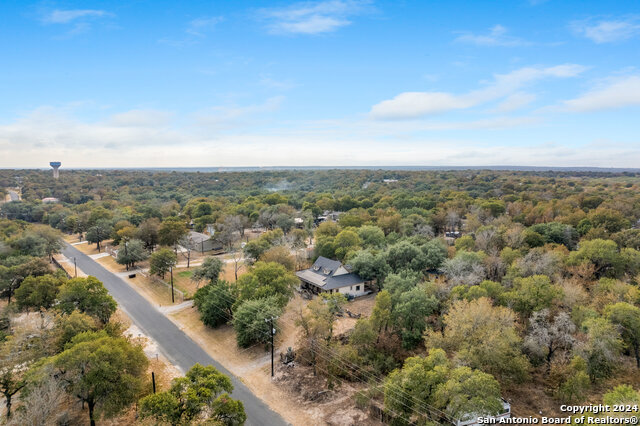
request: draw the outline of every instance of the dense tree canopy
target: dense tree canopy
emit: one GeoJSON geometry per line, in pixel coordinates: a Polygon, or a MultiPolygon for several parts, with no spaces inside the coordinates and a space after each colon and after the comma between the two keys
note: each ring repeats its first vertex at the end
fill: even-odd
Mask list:
{"type": "MultiPolygon", "coordinates": [[[[447,371],[429,397],[447,415],[462,415],[468,401],[492,403],[468,392],[481,385],[494,392],[494,379],[506,388],[522,380],[550,407],[562,401],[578,404],[602,399],[602,389],[627,380],[637,369],[640,254],[640,174],[634,173],[462,170],[458,171],[358,170],[278,170],[225,172],[101,171],[73,170],[54,183],[44,171],[0,171],[0,187],[14,186],[16,174],[22,175],[22,201],[0,205],[0,237],[0,289],[3,297],[19,299],[11,309],[53,309],[60,313],[51,347],[62,352],[76,335],[101,329],[110,308],[102,313],[69,293],[71,280],[57,287],[47,276],[53,272],[47,257],[59,250],[59,234],[44,225],[69,234],[78,233],[99,246],[117,244],[123,265],[134,265],[122,250],[125,241],[152,253],[151,270],[161,276],[184,255],[179,247],[189,229],[206,233],[232,253],[227,261],[247,261],[235,284],[220,280],[223,263],[207,258],[192,276],[203,284],[193,300],[205,324],[214,327],[232,321],[241,345],[266,342],[265,317],[282,315],[299,281],[291,271],[304,268],[320,255],[341,261],[379,291],[369,310],[356,320],[346,317],[350,306],[322,298],[302,302],[308,307],[295,316],[302,337],[297,344],[301,365],[309,365],[332,386],[339,380],[365,381],[370,373],[382,377],[432,356],[440,348],[447,351],[442,364],[447,371]],[[42,204],[41,199],[50,195],[60,199],[60,204],[42,204]],[[337,359],[324,361],[329,350],[337,359]]],[[[366,394],[405,419],[418,420],[420,407],[403,400],[407,409],[368,383],[366,394]]],[[[410,367],[414,375],[400,376],[402,386],[428,381],[429,367],[410,367]]],[[[620,389],[616,399],[632,398],[634,390],[620,389]]],[[[163,395],[158,404],[170,405],[170,395],[163,395]]],[[[291,320],[287,311],[276,323],[291,320]]],[[[3,328],[0,336],[11,336],[11,329],[3,328]]]]}

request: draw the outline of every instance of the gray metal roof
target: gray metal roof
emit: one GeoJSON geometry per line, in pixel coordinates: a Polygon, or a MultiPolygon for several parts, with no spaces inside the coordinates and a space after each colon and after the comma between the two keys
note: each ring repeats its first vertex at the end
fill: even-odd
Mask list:
{"type": "Polygon", "coordinates": [[[334,276],[336,271],[343,266],[341,262],[320,256],[316,261],[311,268],[295,273],[300,279],[308,283],[319,287],[324,290],[328,290],[361,284],[365,281],[355,273],[350,273],[334,276]]]}
{"type": "Polygon", "coordinates": [[[189,235],[188,237],[191,241],[192,243],[199,244],[210,239],[210,236],[209,236],[205,234],[194,231],[189,231],[189,235]]]}

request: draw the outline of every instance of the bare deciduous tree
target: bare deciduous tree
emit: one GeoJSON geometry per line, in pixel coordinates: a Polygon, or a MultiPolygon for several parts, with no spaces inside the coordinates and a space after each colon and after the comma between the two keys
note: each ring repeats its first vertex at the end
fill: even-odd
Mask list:
{"type": "Polygon", "coordinates": [[[575,331],[575,325],[568,314],[565,312],[560,312],[551,322],[547,308],[533,313],[530,319],[530,331],[524,342],[525,349],[532,357],[536,357],[544,359],[547,365],[547,371],[550,371],[552,359],[558,351],[569,351],[573,346],[575,340],[572,335],[575,331]]]}

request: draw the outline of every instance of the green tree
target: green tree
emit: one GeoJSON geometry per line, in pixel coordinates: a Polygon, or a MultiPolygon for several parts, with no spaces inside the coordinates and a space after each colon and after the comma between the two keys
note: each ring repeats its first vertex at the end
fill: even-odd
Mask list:
{"type": "Polygon", "coordinates": [[[543,223],[534,225],[529,229],[543,236],[544,243],[551,243],[562,244],[570,249],[574,248],[578,238],[578,232],[571,226],[556,222],[551,222],[547,223],[543,223]]]}
{"type": "Polygon", "coordinates": [[[44,225],[36,225],[31,228],[31,232],[39,236],[44,242],[43,248],[46,255],[51,259],[53,254],[57,253],[61,250],[64,245],[59,231],[48,226],[44,225]]]}
{"type": "Polygon", "coordinates": [[[16,300],[20,308],[32,308],[36,310],[42,308],[47,309],[54,305],[59,289],[63,282],[61,279],[52,275],[44,275],[37,277],[29,276],[22,282],[20,286],[15,292],[16,300]]]}
{"type": "Polygon", "coordinates": [[[456,238],[455,245],[456,251],[473,251],[475,248],[475,241],[471,235],[465,235],[461,237],[457,239],[456,238]]]}
{"type": "Polygon", "coordinates": [[[489,374],[466,367],[453,368],[442,349],[432,349],[426,358],[412,357],[406,359],[403,367],[390,373],[384,383],[384,407],[395,415],[400,414],[400,422],[423,424],[429,420],[435,420],[425,412],[424,405],[432,406],[447,414],[450,418],[462,420],[469,414],[496,415],[503,410],[499,383],[489,374]]]}
{"type": "Polygon", "coordinates": [[[105,220],[98,220],[96,224],[88,229],[86,234],[86,238],[89,243],[95,243],[99,252],[101,248],[101,242],[107,240],[110,236],[113,229],[109,221],[105,220]]]}
{"type": "Polygon", "coordinates": [[[337,258],[340,260],[344,260],[351,253],[357,251],[360,247],[362,243],[361,239],[356,232],[349,230],[342,230],[334,239],[335,253],[337,258]]]}
{"type": "Polygon", "coordinates": [[[178,243],[188,232],[186,225],[183,220],[176,218],[168,218],[162,222],[158,231],[158,237],[160,244],[168,246],[176,247],[178,243]]]}
{"type": "Polygon", "coordinates": [[[640,392],[637,391],[630,385],[625,384],[616,386],[615,388],[608,392],[603,395],[603,404],[611,406],[618,405],[636,405],[640,404],[640,392]]]}
{"type": "Polygon", "coordinates": [[[155,247],[158,243],[159,237],[160,222],[158,218],[149,218],[142,222],[137,229],[137,238],[144,242],[146,249],[153,251],[155,247]]]}
{"type": "Polygon", "coordinates": [[[394,325],[399,329],[404,348],[410,349],[415,347],[423,340],[423,334],[427,327],[427,318],[437,310],[439,303],[435,296],[428,294],[424,285],[418,285],[408,291],[401,293],[394,302],[394,307],[392,311],[393,321],[394,325]]]}
{"type": "Polygon", "coordinates": [[[368,248],[382,248],[385,243],[385,235],[382,229],[376,226],[372,225],[365,225],[360,227],[357,231],[358,235],[362,242],[363,247],[368,248]]]}
{"type": "Polygon", "coordinates": [[[278,263],[284,266],[287,270],[294,271],[296,266],[296,261],[294,257],[291,253],[289,248],[285,246],[275,246],[270,248],[266,251],[260,255],[259,260],[266,263],[273,262],[278,263]]]}
{"type": "Polygon", "coordinates": [[[300,345],[297,349],[300,353],[302,359],[308,359],[314,370],[314,375],[316,375],[318,370],[318,364],[320,364],[320,371],[329,375],[329,370],[326,357],[318,357],[318,352],[330,350],[329,346],[333,336],[333,328],[338,313],[346,301],[345,295],[333,293],[335,294],[323,294],[319,297],[313,299],[307,306],[306,310],[300,309],[295,324],[301,328],[302,332],[300,345]]]}
{"type": "Polygon", "coordinates": [[[221,373],[213,366],[202,366],[196,363],[184,377],[174,379],[169,390],[146,396],[140,402],[140,413],[142,418],[152,418],[159,422],[164,422],[175,425],[189,424],[193,421],[199,419],[206,413],[206,418],[230,426],[243,425],[246,420],[246,416],[242,402],[233,399],[228,395],[234,389],[230,379],[221,373]]]}
{"type": "Polygon", "coordinates": [[[379,286],[381,286],[382,282],[387,274],[389,273],[389,268],[383,253],[374,254],[368,250],[360,250],[349,261],[353,271],[361,277],[364,281],[376,280],[379,286]]]}
{"type": "Polygon", "coordinates": [[[167,272],[177,264],[177,257],[175,253],[170,249],[166,248],[162,248],[152,254],[150,258],[150,274],[160,276],[164,279],[167,272]]]}
{"type": "Polygon", "coordinates": [[[47,261],[41,258],[29,258],[25,261],[21,261],[17,264],[9,266],[0,265],[0,292],[7,297],[9,305],[14,292],[27,277],[31,276],[35,277],[45,275],[51,273],[51,266],[47,261]]]}
{"type": "Polygon", "coordinates": [[[58,301],[57,308],[62,312],[68,314],[72,313],[76,309],[100,320],[103,324],[107,323],[117,307],[115,300],[109,295],[107,290],[97,278],[90,276],[85,278],[78,278],[70,279],[61,286],[58,296],[58,301]]]}
{"type": "Polygon", "coordinates": [[[442,240],[437,238],[436,238],[429,241],[420,248],[424,254],[426,258],[426,268],[430,270],[439,268],[447,257],[447,249],[442,240]]]}
{"type": "Polygon", "coordinates": [[[588,241],[581,241],[578,250],[570,253],[567,262],[570,265],[579,265],[585,263],[589,263],[593,265],[595,269],[595,273],[597,277],[617,277],[621,275],[624,270],[624,262],[618,251],[618,248],[615,242],[610,240],[595,239],[588,241]]]}
{"type": "Polygon", "coordinates": [[[392,302],[390,293],[386,290],[382,290],[376,295],[374,307],[370,319],[372,325],[378,334],[378,340],[381,333],[386,332],[392,323],[392,302]]]}
{"type": "Polygon", "coordinates": [[[427,266],[427,259],[421,248],[407,241],[402,241],[390,247],[387,252],[387,261],[389,265],[394,272],[398,272],[404,269],[409,269],[415,271],[423,271],[427,266]]]}
{"type": "Polygon", "coordinates": [[[422,274],[419,272],[408,270],[404,270],[399,273],[389,274],[384,281],[384,288],[396,298],[401,294],[410,290],[416,286],[422,280],[422,274]]]}
{"type": "Polygon", "coordinates": [[[426,339],[427,348],[438,347],[455,352],[458,358],[467,365],[473,368],[477,368],[494,375],[502,380],[521,382],[526,378],[529,366],[528,361],[521,351],[522,344],[515,327],[515,316],[510,309],[503,307],[493,307],[489,299],[481,298],[470,302],[463,300],[454,302],[449,311],[444,317],[445,328],[443,333],[436,331],[427,332],[426,339]]]}
{"type": "Polygon", "coordinates": [[[116,261],[118,264],[125,265],[127,270],[134,268],[136,263],[146,260],[149,256],[149,254],[145,248],[143,241],[136,239],[132,239],[128,241],[125,241],[119,246],[116,261]]]}
{"type": "Polygon", "coordinates": [[[240,277],[236,283],[239,294],[239,302],[247,300],[255,299],[273,296],[277,298],[279,306],[284,307],[293,294],[293,288],[299,281],[295,275],[281,264],[273,262],[257,262],[250,271],[240,277]]]}
{"type": "MultiPolygon", "coordinates": [[[[434,398],[437,387],[446,381],[450,372],[450,363],[444,351],[440,349],[432,349],[426,358],[412,357],[406,359],[402,368],[392,371],[384,381],[384,404],[386,409],[392,413],[398,413],[401,417],[400,421],[408,424],[414,415],[422,416],[426,414],[420,404],[435,404],[434,398]]],[[[424,418],[418,419],[424,422],[431,419],[424,418]]]]}
{"type": "Polygon", "coordinates": [[[46,247],[47,241],[42,237],[36,233],[27,231],[13,238],[9,242],[11,247],[24,255],[28,255],[38,257],[46,256],[46,247]]]}
{"type": "Polygon", "coordinates": [[[640,250],[640,229],[625,229],[613,235],[612,238],[618,245],[620,247],[632,248],[636,250],[640,250]]]}
{"type": "Polygon", "coordinates": [[[74,337],[82,333],[93,331],[97,331],[99,328],[99,323],[92,317],[76,310],[68,314],[63,314],[56,317],[55,328],[57,339],[58,352],[61,352],[69,342],[71,342],[74,337]]]}
{"type": "Polygon", "coordinates": [[[587,342],[583,349],[584,357],[587,362],[587,371],[592,381],[610,377],[616,369],[618,361],[623,344],[618,331],[611,322],[604,318],[595,318],[586,320],[583,324],[583,328],[587,331],[587,342]]]}
{"type": "MultiPolygon", "coordinates": [[[[236,332],[236,339],[239,347],[247,347],[255,343],[266,343],[270,341],[270,324],[267,320],[278,317],[282,311],[278,299],[274,296],[253,300],[247,300],[241,303],[235,312],[233,320],[233,325],[236,332]]],[[[274,328],[278,329],[276,320],[273,320],[274,328]]]]}
{"type": "Polygon", "coordinates": [[[618,211],[601,207],[589,213],[588,218],[594,228],[604,228],[609,233],[613,233],[621,231],[621,230],[629,227],[629,221],[618,211]]]}
{"type": "Polygon", "coordinates": [[[614,324],[619,325],[621,332],[621,336],[625,344],[632,348],[638,368],[640,368],[640,308],[624,302],[621,302],[605,307],[605,317],[614,324]]]}
{"type": "Polygon", "coordinates": [[[262,254],[268,250],[271,246],[267,240],[259,238],[254,240],[249,241],[245,246],[243,250],[246,256],[250,258],[255,260],[259,259],[262,254]]]}
{"type": "Polygon", "coordinates": [[[71,347],[53,358],[50,362],[57,369],[57,373],[67,384],[67,392],[88,405],[90,424],[94,426],[100,417],[110,417],[118,414],[135,402],[142,393],[145,383],[144,379],[148,361],[141,347],[132,345],[127,339],[120,337],[110,337],[103,332],[99,333],[93,333],[89,332],[78,335],[73,339],[71,347]]]}
{"type": "Polygon", "coordinates": [[[448,376],[448,380],[437,387],[434,398],[437,406],[442,407],[449,416],[455,419],[466,419],[469,414],[475,415],[481,413],[487,415],[496,415],[501,413],[503,409],[499,384],[492,375],[463,366],[453,369],[448,376]]]}
{"type": "Polygon", "coordinates": [[[579,356],[574,356],[568,368],[567,375],[558,388],[558,395],[561,401],[565,403],[578,403],[583,401],[590,387],[590,380],[587,371],[587,365],[584,359],[579,356]]]}
{"type": "Polygon", "coordinates": [[[204,324],[210,327],[216,327],[230,321],[233,316],[233,307],[236,301],[236,295],[229,283],[225,281],[212,282],[197,290],[194,296],[194,304],[200,313],[200,317],[204,324]]]}
{"type": "Polygon", "coordinates": [[[515,311],[521,313],[525,318],[530,316],[532,312],[539,311],[550,307],[555,300],[562,296],[562,290],[557,286],[553,285],[548,277],[543,275],[536,275],[528,277],[515,279],[514,290],[503,294],[503,298],[511,302],[515,311]]]}
{"type": "Polygon", "coordinates": [[[194,269],[192,276],[192,280],[197,282],[204,280],[211,284],[215,284],[218,280],[221,273],[224,267],[223,262],[219,259],[215,257],[207,257],[200,266],[194,269]]]}

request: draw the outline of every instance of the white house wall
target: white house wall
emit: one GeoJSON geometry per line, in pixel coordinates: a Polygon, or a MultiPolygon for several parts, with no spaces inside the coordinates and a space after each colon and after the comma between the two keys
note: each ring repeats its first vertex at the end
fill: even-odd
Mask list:
{"type": "Polygon", "coordinates": [[[355,297],[363,296],[367,293],[365,291],[365,287],[364,283],[362,283],[351,286],[344,287],[337,289],[339,293],[347,295],[348,294],[350,294],[355,297]],[[356,290],[356,286],[360,286],[360,290],[356,290]]]}

